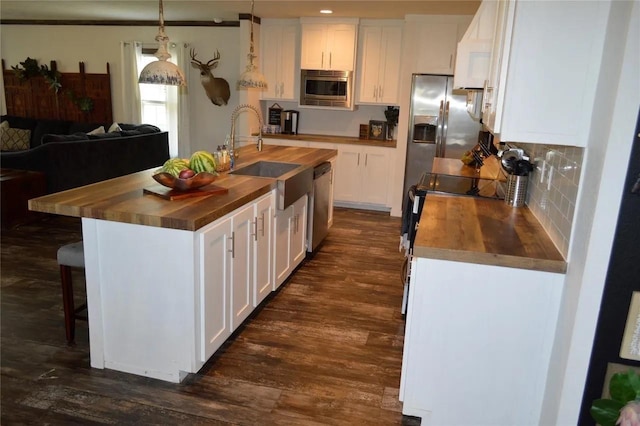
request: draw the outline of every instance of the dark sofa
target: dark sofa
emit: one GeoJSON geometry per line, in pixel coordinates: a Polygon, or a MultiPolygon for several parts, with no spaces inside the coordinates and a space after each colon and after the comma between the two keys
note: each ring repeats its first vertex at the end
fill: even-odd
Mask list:
{"type": "Polygon", "coordinates": [[[155,167],[162,165],[169,157],[168,133],[150,125],[119,124],[121,130],[97,135],[86,134],[102,125],[106,131],[113,123],[78,123],[54,120],[38,120],[12,116],[1,116],[0,121],[8,121],[10,128],[31,129],[30,149],[22,151],[4,151],[0,153],[0,167],[7,169],[18,169],[44,172],[47,183],[47,192],[52,193],[85,185],[155,167]]]}

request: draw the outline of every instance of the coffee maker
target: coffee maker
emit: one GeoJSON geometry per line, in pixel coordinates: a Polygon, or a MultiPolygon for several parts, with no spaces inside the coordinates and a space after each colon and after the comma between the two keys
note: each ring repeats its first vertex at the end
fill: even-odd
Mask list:
{"type": "Polygon", "coordinates": [[[281,112],[281,134],[298,134],[299,111],[294,110],[285,110],[281,112]]]}

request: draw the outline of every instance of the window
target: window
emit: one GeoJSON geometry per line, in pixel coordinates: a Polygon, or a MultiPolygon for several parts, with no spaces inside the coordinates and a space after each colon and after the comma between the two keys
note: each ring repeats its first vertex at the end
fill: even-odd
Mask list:
{"type": "MultiPolygon", "coordinates": [[[[170,156],[174,157],[178,155],[177,127],[178,119],[178,109],[177,100],[178,96],[177,87],[154,84],[140,84],[141,116],[142,123],[152,124],[169,133],[169,146],[170,156]]],[[[148,63],[158,60],[154,55],[156,49],[143,49],[138,69],[143,69],[148,63]]]]}

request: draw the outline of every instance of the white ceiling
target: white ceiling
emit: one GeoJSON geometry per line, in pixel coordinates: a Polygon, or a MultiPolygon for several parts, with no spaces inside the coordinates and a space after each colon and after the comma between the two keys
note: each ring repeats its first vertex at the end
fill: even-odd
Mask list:
{"type": "MultiPolygon", "coordinates": [[[[319,9],[333,9],[335,17],[346,17],[400,19],[409,14],[444,15],[474,15],[481,1],[477,0],[353,0],[334,1],[314,0],[255,0],[254,15],[263,18],[297,18],[303,16],[326,16],[319,13],[319,9]]],[[[0,5],[0,19],[5,20],[147,20],[152,21],[158,19],[158,0],[137,0],[125,1],[103,0],[37,0],[1,0],[0,5]]],[[[212,21],[217,18],[227,21],[238,21],[238,13],[251,13],[251,0],[228,0],[224,1],[210,0],[199,1],[181,0],[163,0],[165,21],[212,21]]]]}

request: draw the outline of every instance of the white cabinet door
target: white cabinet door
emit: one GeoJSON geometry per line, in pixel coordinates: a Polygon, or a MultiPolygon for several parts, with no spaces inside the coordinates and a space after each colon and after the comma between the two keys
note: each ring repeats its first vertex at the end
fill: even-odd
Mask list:
{"type": "Polygon", "coordinates": [[[499,134],[501,142],[512,142],[580,146],[586,145],[593,118],[593,111],[601,70],[600,66],[594,66],[593,58],[602,58],[611,2],[533,2],[512,0],[499,3],[498,13],[499,21],[497,28],[489,82],[486,90],[489,114],[487,122],[494,133],[499,134]]]}
{"type": "Polygon", "coordinates": [[[252,310],[252,291],[253,287],[251,258],[252,260],[253,239],[252,232],[254,228],[254,205],[253,203],[242,208],[233,215],[232,220],[232,260],[231,289],[230,294],[231,304],[231,320],[230,324],[233,332],[248,316],[252,310]]]}
{"type": "Polygon", "coordinates": [[[292,206],[284,210],[276,210],[273,221],[273,233],[274,237],[273,254],[274,276],[273,280],[274,284],[273,290],[276,290],[284,281],[288,276],[291,269],[291,247],[290,249],[291,238],[290,234],[291,230],[290,222],[292,221],[293,213],[292,206]]]}
{"type": "Polygon", "coordinates": [[[386,206],[388,195],[388,176],[392,175],[390,157],[391,153],[388,149],[378,147],[344,145],[340,147],[337,160],[335,190],[334,195],[335,201],[342,202],[386,206]]]}
{"type": "Polygon", "coordinates": [[[261,95],[262,99],[295,100],[296,43],[298,38],[297,21],[293,22],[286,20],[269,20],[269,23],[264,23],[261,28],[261,60],[263,72],[268,82],[268,88],[261,95]]]}
{"type": "Polygon", "coordinates": [[[363,26],[361,30],[359,60],[359,72],[358,103],[374,103],[393,104],[397,103],[401,52],[402,27],[397,26],[363,26]]]}
{"type": "Polygon", "coordinates": [[[360,201],[371,204],[385,205],[387,202],[388,188],[389,174],[389,151],[382,148],[368,147],[364,151],[364,161],[363,170],[361,174],[361,196],[360,201]]]}
{"type": "Polygon", "coordinates": [[[454,23],[431,23],[420,26],[418,40],[419,51],[416,54],[416,62],[414,68],[414,72],[422,73],[443,74],[453,74],[454,70],[454,62],[458,38],[458,25],[454,23]]]}
{"type": "Polygon", "coordinates": [[[356,201],[358,198],[361,180],[360,175],[360,167],[361,147],[346,145],[339,147],[339,152],[337,160],[335,192],[334,193],[335,200],[350,201],[356,201]]]}
{"type": "Polygon", "coordinates": [[[199,235],[200,253],[200,311],[201,337],[199,359],[204,363],[218,349],[231,334],[231,328],[229,324],[230,317],[228,309],[231,256],[230,250],[231,234],[231,219],[226,219],[199,235]]]}
{"type": "Polygon", "coordinates": [[[339,70],[340,71],[353,71],[354,67],[354,63],[356,40],[356,24],[334,24],[312,23],[302,23],[301,50],[301,69],[339,70]]]}
{"type": "Polygon", "coordinates": [[[355,50],[356,42],[356,26],[347,24],[336,24],[328,26],[328,32],[327,41],[328,45],[327,49],[329,53],[328,63],[325,62],[325,67],[330,70],[349,71],[353,71],[354,67],[355,50]]]}
{"type": "Polygon", "coordinates": [[[324,57],[327,44],[327,29],[325,24],[302,24],[301,49],[301,69],[324,69],[324,57]]]}
{"type": "Polygon", "coordinates": [[[292,223],[291,224],[293,228],[291,234],[291,271],[302,262],[306,255],[307,227],[307,216],[308,196],[304,195],[292,205],[293,209],[292,223]]]}
{"type": "Polygon", "coordinates": [[[253,260],[254,275],[253,298],[253,307],[258,306],[273,289],[273,276],[271,271],[272,265],[272,255],[271,234],[273,211],[273,195],[271,195],[261,198],[255,205],[255,211],[253,241],[254,241],[253,260]]]}

